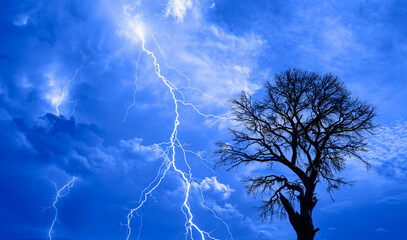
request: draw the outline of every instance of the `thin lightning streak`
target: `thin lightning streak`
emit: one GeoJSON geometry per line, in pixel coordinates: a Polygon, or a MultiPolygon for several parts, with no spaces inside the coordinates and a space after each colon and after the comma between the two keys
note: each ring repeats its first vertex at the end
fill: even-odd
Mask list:
{"type": "MultiPolygon", "coordinates": [[[[174,70],[181,76],[187,80],[187,87],[182,87],[178,89],[190,89],[198,91],[200,94],[204,96],[212,99],[219,104],[223,106],[224,106],[224,103],[220,101],[215,97],[207,94],[200,89],[195,87],[192,87],[191,84],[191,79],[179,69],[175,67],[168,65],[167,62],[165,62],[166,66],[171,69],[174,70]]],[[[154,35],[153,34],[151,35],[154,41],[154,42],[158,49],[161,55],[162,55],[165,61],[166,57],[166,56],[162,50],[156,39],[154,35]]]]}
{"type": "MultiPolygon", "coordinates": [[[[187,103],[182,92],[170,81],[161,74],[160,66],[154,53],[146,48],[142,30],[142,26],[138,26],[136,30],[142,42],[142,51],[138,54],[137,65],[137,70],[141,54],[143,51],[145,53],[153,59],[154,68],[156,76],[163,82],[168,89],[173,99],[175,117],[173,130],[171,134],[169,145],[164,153],[164,160],[160,167],[154,180],[142,191],[138,205],[134,208],[130,210],[127,216],[127,226],[128,230],[126,240],[129,240],[132,233],[131,221],[135,214],[141,218],[137,211],[144,205],[148,198],[152,193],[161,183],[170,169],[172,169],[179,174],[183,182],[185,196],[181,208],[186,220],[185,225],[186,232],[185,233],[186,239],[188,236],[193,240],[193,232],[195,231],[200,235],[200,239],[205,240],[206,238],[216,240],[209,233],[203,230],[193,222],[194,217],[189,202],[190,196],[191,184],[194,183],[192,179],[191,169],[186,158],[186,151],[183,147],[178,138],[178,129],[180,122],[179,104],[192,107],[198,114],[205,117],[222,118],[226,118],[226,117],[209,114],[210,115],[204,114],[197,109],[192,103],[187,103]],[[179,169],[176,164],[176,149],[178,146],[183,152],[185,164],[188,168],[188,174],[179,169]],[[182,95],[182,100],[177,98],[177,94],[182,95]]],[[[133,100],[133,104],[128,107],[125,118],[126,119],[129,110],[135,103],[133,100]]],[[[201,204],[207,209],[210,209],[202,202],[201,204]]],[[[161,52],[161,49],[155,40],[155,42],[161,52]]],[[[141,226],[139,229],[139,233],[137,239],[139,238],[141,226]]],[[[211,212],[219,219],[214,212],[211,212]]]]}
{"type": "Polygon", "coordinates": [[[220,115],[208,114],[206,114],[202,113],[194,104],[187,102],[185,102],[181,100],[175,100],[178,102],[182,104],[183,105],[192,107],[196,113],[197,112],[200,115],[206,118],[214,118],[227,120],[231,120],[232,118],[224,116],[227,114],[220,115]]]}
{"type": "Polygon", "coordinates": [[[210,208],[206,206],[204,202],[205,202],[205,201],[203,193],[202,188],[200,185],[199,187],[201,198],[201,204],[203,208],[211,212],[215,218],[222,222],[225,226],[229,235],[231,240],[233,240],[233,236],[228,225],[222,218],[218,217],[214,211],[210,208]]]}
{"type": "MultiPolygon", "coordinates": [[[[153,37],[154,42],[158,49],[161,55],[163,56],[164,60],[166,60],[166,56],[162,50],[155,37],[154,34],[151,34],[152,39],[153,37]]],[[[167,63],[166,65],[168,66],[167,63]]]]}
{"type": "Polygon", "coordinates": [[[55,187],[56,191],[56,195],[53,203],[52,204],[53,209],[54,207],[55,213],[54,218],[48,232],[49,240],[52,240],[52,232],[56,222],[58,221],[58,210],[57,206],[56,206],[60,198],[64,197],[69,194],[71,186],[72,188],[74,184],[77,179],[77,177],[73,177],[70,181],[61,188],[59,190],[58,188],[56,184],[57,183],[53,183],[55,187]]]}
{"type": "MultiPolygon", "coordinates": [[[[58,100],[56,106],[55,105],[56,111],[56,115],[59,116],[60,116],[60,112],[59,108],[62,104],[62,103],[65,98],[67,94],[67,91],[71,83],[71,82],[75,81],[76,78],[79,72],[84,66],[85,60],[86,60],[86,56],[81,50],[82,59],[83,57],[81,65],[76,69],[74,74],[72,78],[68,80],[67,84],[60,90],[61,94],[58,98],[58,100]]],[[[73,101],[74,105],[73,114],[75,111],[76,102],[73,101]]]]}
{"type": "Polygon", "coordinates": [[[143,219],[141,215],[141,213],[140,215],[137,211],[136,214],[140,219],[140,223],[138,231],[137,240],[139,240],[141,232],[141,230],[143,226],[143,219]]]}
{"type": "MultiPolygon", "coordinates": [[[[170,161],[168,158],[168,154],[164,153],[164,159],[165,159],[161,165],[154,180],[144,189],[140,195],[139,204],[136,208],[131,209],[127,216],[127,222],[128,234],[126,240],[129,240],[130,236],[132,232],[131,223],[131,221],[134,215],[134,211],[141,219],[141,217],[137,212],[144,204],[147,200],[149,195],[159,186],[166,175],[167,172],[170,168],[170,161]]],[[[141,230],[141,227],[139,227],[139,231],[141,230]]],[[[165,151],[168,152],[169,148],[165,151]]]]}
{"type": "Polygon", "coordinates": [[[138,68],[141,55],[143,52],[144,51],[140,51],[140,52],[137,59],[136,64],[136,69],[134,85],[135,83],[135,89],[133,93],[133,103],[127,107],[125,117],[124,115],[123,122],[125,122],[126,121],[129,111],[134,105],[135,107],[136,101],[137,84],[138,82],[138,68]]]}
{"type": "Polygon", "coordinates": [[[211,169],[205,162],[204,164],[204,161],[209,163],[209,164],[213,165],[215,164],[207,159],[203,158],[201,154],[199,153],[194,152],[190,150],[185,149],[185,152],[188,153],[192,154],[199,158],[203,166],[204,166],[210,171],[214,174],[216,175],[220,175],[214,171],[212,167],[211,169]]]}
{"type": "MultiPolygon", "coordinates": [[[[196,113],[197,112],[200,115],[206,118],[215,118],[227,120],[231,120],[233,118],[227,117],[226,118],[227,113],[223,114],[224,115],[205,114],[203,113],[193,104],[185,101],[185,98],[183,94],[180,90],[189,88],[190,89],[195,90],[199,92],[204,96],[211,98],[218,103],[222,105],[224,105],[224,104],[214,97],[203,92],[201,89],[197,88],[191,86],[191,79],[181,71],[177,68],[173,67],[169,65],[165,62],[166,66],[171,69],[175,70],[179,75],[183,77],[187,80],[188,86],[186,87],[176,88],[172,83],[167,80],[177,92],[181,94],[183,100],[181,100],[174,98],[174,102],[175,100],[183,105],[192,107],[196,113]]],[[[166,56],[163,52],[154,35],[151,35],[160,53],[164,58],[165,60],[166,56]]]]}
{"type": "MultiPolygon", "coordinates": [[[[182,149],[184,160],[188,168],[189,172],[190,179],[189,183],[190,182],[196,186],[199,186],[201,201],[201,206],[208,211],[210,211],[216,219],[222,222],[225,226],[229,235],[231,240],[233,240],[233,236],[228,225],[227,224],[223,219],[217,216],[217,215],[212,209],[205,205],[205,201],[202,189],[203,188],[196,183],[197,182],[192,181],[192,176],[191,169],[187,161],[186,152],[191,153],[195,155],[202,160],[204,159],[198,154],[192,151],[184,149],[183,144],[182,146],[180,142],[177,138],[178,146],[182,149]]],[[[210,237],[209,233],[208,232],[208,237],[212,239],[214,238],[210,237]]],[[[207,167],[205,164],[203,165],[206,167],[207,167]]],[[[214,231],[214,230],[210,232],[210,233],[214,231]]]]}

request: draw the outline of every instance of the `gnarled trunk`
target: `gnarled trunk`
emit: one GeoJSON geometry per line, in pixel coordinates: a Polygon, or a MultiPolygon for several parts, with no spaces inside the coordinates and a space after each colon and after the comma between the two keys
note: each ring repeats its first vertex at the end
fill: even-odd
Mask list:
{"type": "Polygon", "coordinates": [[[319,229],[319,228],[314,229],[312,218],[312,211],[315,206],[315,201],[311,198],[302,198],[300,201],[300,209],[301,214],[294,210],[292,206],[288,200],[280,193],[280,199],[288,215],[291,224],[296,232],[297,236],[297,240],[314,240],[315,234],[319,229]]]}

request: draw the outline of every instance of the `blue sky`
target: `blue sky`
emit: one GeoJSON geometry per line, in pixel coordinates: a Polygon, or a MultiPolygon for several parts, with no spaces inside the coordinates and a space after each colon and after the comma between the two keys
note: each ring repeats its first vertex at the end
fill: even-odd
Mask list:
{"type": "MultiPolygon", "coordinates": [[[[51,232],[52,239],[127,239],[127,216],[143,199],[143,189],[153,190],[131,221],[133,239],[184,239],[186,218],[181,210],[185,197],[185,189],[190,182],[189,202],[194,224],[218,239],[297,239],[287,220],[260,221],[255,208],[261,202],[246,195],[240,179],[257,171],[260,166],[251,166],[226,173],[224,168],[213,170],[215,140],[229,140],[228,128],[235,124],[226,119],[228,108],[227,100],[243,90],[259,97],[262,93],[262,84],[276,73],[294,67],[321,73],[331,72],[341,77],[353,94],[377,107],[379,127],[375,135],[369,138],[369,152],[364,155],[373,165],[369,171],[355,160],[349,160],[347,168],[341,175],[357,183],[333,193],[333,203],[322,184],[318,190],[319,201],[314,213],[314,224],[321,229],[315,239],[403,239],[407,209],[407,107],[407,59],[407,4],[402,1],[329,1],[158,0],[140,1],[103,0],[88,1],[21,1],[3,0],[0,9],[0,159],[0,239],[47,239],[56,212],[52,205],[58,191],[73,178],[78,177],[72,187],[64,190],[57,203],[58,218],[51,232]],[[173,160],[189,181],[172,168],[165,172],[168,163],[173,160]],[[180,122],[176,127],[177,138],[172,138],[176,119],[180,122]],[[172,140],[175,145],[175,158],[170,153],[172,140]]],[[[191,236],[200,239],[196,228],[191,236]]]]}

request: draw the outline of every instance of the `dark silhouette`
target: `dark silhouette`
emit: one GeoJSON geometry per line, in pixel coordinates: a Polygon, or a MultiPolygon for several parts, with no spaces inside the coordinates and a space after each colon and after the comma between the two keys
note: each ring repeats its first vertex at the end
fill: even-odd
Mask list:
{"type": "Polygon", "coordinates": [[[231,110],[235,120],[241,125],[235,129],[230,130],[234,137],[232,143],[218,142],[219,149],[216,153],[220,156],[216,166],[227,165],[229,170],[239,166],[254,163],[267,164],[271,168],[276,162],[287,169],[293,174],[285,175],[269,174],[253,177],[248,177],[243,180],[249,195],[268,197],[259,209],[263,220],[274,215],[287,216],[297,235],[298,240],[312,240],[319,228],[314,228],[312,213],[317,201],[315,190],[317,184],[321,179],[327,182],[328,192],[339,187],[341,184],[350,184],[342,178],[336,177],[335,173],[344,169],[346,160],[351,157],[356,157],[368,166],[368,162],[362,159],[359,154],[365,150],[365,139],[364,134],[369,133],[376,127],[372,120],[376,115],[374,107],[351,96],[350,92],[344,87],[344,83],[336,76],[329,74],[322,75],[296,69],[290,69],[284,72],[275,75],[273,84],[269,82],[265,83],[266,94],[262,100],[253,100],[250,95],[244,92],[236,99],[231,99],[232,106],[231,110]],[[299,208],[294,206],[295,202],[299,203],[299,208]]]}

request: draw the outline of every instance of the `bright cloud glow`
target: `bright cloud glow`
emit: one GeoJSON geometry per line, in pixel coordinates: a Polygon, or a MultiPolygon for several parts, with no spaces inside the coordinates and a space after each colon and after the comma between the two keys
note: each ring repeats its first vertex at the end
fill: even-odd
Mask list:
{"type": "Polygon", "coordinates": [[[167,5],[166,11],[165,15],[168,17],[169,16],[175,17],[176,18],[178,22],[183,22],[185,16],[187,12],[187,10],[192,8],[192,4],[193,4],[191,0],[170,0],[167,5]]]}
{"type": "Polygon", "coordinates": [[[199,187],[206,191],[210,190],[214,190],[215,192],[219,192],[222,194],[223,198],[224,199],[228,199],[233,191],[235,190],[230,187],[230,186],[219,182],[216,177],[206,177],[206,178],[202,180],[199,184],[195,183],[195,187],[199,187]]]}
{"type": "Polygon", "coordinates": [[[60,114],[59,107],[61,104],[65,102],[69,94],[65,91],[63,91],[64,85],[67,84],[68,80],[66,79],[57,79],[56,73],[53,71],[45,74],[46,77],[48,81],[48,89],[46,93],[45,94],[45,99],[55,108],[55,112],[58,116],[60,114]]]}
{"type": "Polygon", "coordinates": [[[159,159],[159,158],[163,157],[164,150],[162,148],[159,144],[155,143],[151,145],[142,145],[143,139],[139,138],[134,138],[136,139],[126,140],[128,141],[122,140],[120,141],[122,146],[130,149],[135,152],[140,153],[150,161],[159,159]]]}

